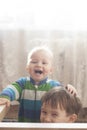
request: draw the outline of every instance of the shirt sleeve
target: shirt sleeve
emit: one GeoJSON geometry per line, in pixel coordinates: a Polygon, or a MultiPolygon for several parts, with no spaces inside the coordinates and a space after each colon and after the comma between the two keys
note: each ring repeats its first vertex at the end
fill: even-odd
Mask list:
{"type": "Polygon", "coordinates": [[[19,79],[15,82],[10,85],[9,85],[5,88],[3,90],[0,94],[0,97],[8,98],[10,101],[16,100],[20,100],[19,99],[21,96],[22,91],[24,87],[26,80],[26,78],[21,78],[19,79]]]}
{"type": "Polygon", "coordinates": [[[54,86],[58,87],[56,86],[61,86],[63,85],[59,82],[54,80],[50,80],[50,83],[51,87],[56,87],[54,86]]]}

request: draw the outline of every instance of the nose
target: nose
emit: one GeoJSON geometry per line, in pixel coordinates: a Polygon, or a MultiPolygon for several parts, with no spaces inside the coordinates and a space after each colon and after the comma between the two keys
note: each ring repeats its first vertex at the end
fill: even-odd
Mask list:
{"type": "Polygon", "coordinates": [[[51,117],[50,116],[46,116],[44,120],[45,120],[45,123],[51,123],[51,117]]]}
{"type": "Polygon", "coordinates": [[[42,64],[43,63],[39,62],[38,61],[37,66],[42,66],[42,64]]]}

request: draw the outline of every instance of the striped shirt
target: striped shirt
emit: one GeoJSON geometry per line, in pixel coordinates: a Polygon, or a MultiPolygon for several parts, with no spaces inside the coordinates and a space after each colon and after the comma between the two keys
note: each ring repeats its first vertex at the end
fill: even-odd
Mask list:
{"type": "Polygon", "coordinates": [[[53,80],[50,80],[47,78],[40,82],[39,81],[39,85],[37,86],[32,78],[23,77],[21,78],[15,82],[10,85],[9,85],[0,93],[0,97],[5,97],[9,99],[11,100],[9,101],[18,100],[20,104],[18,118],[19,122],[40,122],[40,117],[41,101],[41,96],[53,87],[62,85],[58,82],[53,80]]]}

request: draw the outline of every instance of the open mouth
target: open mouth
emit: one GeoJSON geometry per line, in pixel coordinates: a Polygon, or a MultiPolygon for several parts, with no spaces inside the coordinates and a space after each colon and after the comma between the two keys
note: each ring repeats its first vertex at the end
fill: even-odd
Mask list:
{"type": "Polygon", "coordinates": [[[40,70],[35,70],[35,73],[41,74],[44,73],[40,70]]]}

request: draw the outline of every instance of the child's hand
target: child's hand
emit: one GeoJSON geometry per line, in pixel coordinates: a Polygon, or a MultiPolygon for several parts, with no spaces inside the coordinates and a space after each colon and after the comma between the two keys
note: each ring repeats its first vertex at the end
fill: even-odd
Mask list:
{"type": "Polygon", "coordinates": [[[73,95],[77,95],[77,91],[76,91],[75,87],[70,84],[66,84],[68,85],[65,87],[68,91],[69,92],[73,95]]]}
{"type": "Polygon", "coordinates": [[[5,103],[7,107],[9,107],[11,102],[10,101],[9,99],[4,98],[0,98],[0,105],[5,105],[5,103]]]}

